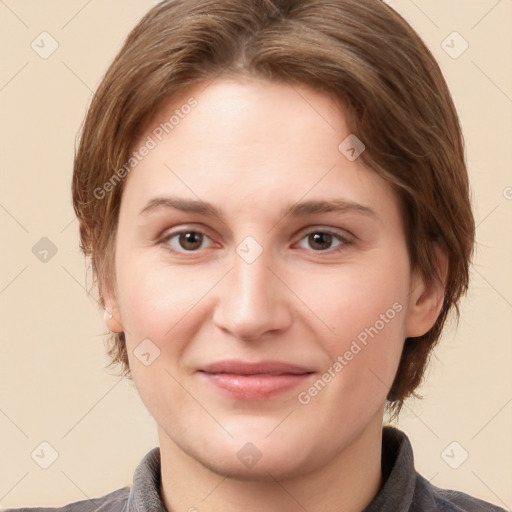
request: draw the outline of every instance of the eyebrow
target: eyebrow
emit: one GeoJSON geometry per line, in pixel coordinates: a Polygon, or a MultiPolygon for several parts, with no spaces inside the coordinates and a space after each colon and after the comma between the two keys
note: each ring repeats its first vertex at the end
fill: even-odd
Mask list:
{"type": "MultiPolygon", "coordinates": [[[[334,212],[341,213],[360,213],[364,215],[379,220],[378,214],[371,208],[353,201],[342,199],[334,199],[332,200],[312,200],[299,202],[292,205],[280,213],[282,217],[288,216],[296,217],[300,217],[314,214],[334,212]]],[[[221,211],[210,203],[200,200],[192,200],[175,197],[156,197],[151,199],[141,211],[140,215],[147,215],[157,209],[164,208],[176,209],[186,212],[191,212],[203,215],[207,215],[223,218],[221,211]]]]}

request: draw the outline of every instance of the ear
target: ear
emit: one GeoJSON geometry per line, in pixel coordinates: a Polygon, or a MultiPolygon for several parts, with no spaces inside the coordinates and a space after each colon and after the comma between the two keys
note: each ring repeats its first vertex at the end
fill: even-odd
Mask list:
{"type": "Polygon", "coordinates": [[[104,320],[107,327],[111,332],[119,333],[124,332],[124,328],[122,322],[118,303],[115,292],[114,292],[109,284],[103,283],[100,289],[103,297],[104,307],[104,320]]]}
{"type": "Polygon", "coordinates": [[[438,266],[439,279],[428,285],[426,285],[422,277],[416,273],[411,282],[411,291],[405,330],[406,337],[418,337],[423,335],[430,330],[436,321],[443,305],[448,268],[448,258],[446,252],[440,245],[436,243],[435,248],[438,266]]]}

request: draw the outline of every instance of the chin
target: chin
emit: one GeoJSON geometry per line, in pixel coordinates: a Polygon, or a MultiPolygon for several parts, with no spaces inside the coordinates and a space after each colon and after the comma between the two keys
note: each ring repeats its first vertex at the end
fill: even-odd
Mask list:
{"type": "MultiPolygon", "coordinates": [[[[197,454],[196,460],[211,471],[223,477],[228,477],[232,479],[243,481],[268,482],[277,480],[281,481],[296,478],[306,473],[310,470],[310,466],[303,457],[299,450],[277,450],[269,451],[265,449],[261,451],[261,458],[253,463],[247,462],[242,462],[239,458],[239,449],[235,450],[231,448],[220,453],[216,450],[208,453],[197,454]]],[[[248,457],[246,454],[244,458],[248,457]]]]}
{"type": "Polygon", "coordinates": [[[246,422],[238,422],[238,428],[227,428],[233,435],[232,439],[226,433],[197,432],[187,439],[174,439],[174,443],[191,458],[204,467],[220,476],[242,481],[257,481],[264,482],[297,478],[317,469],[326,463],[332,455],[332,449],[322,445],[322,439],[309,439],[304,435],[308,430],[305,426],[279,431],[275,429],[277,422],[272,421],[272,427],[268,428],[269,421],[261,421],[259,427],[255,424],[255,418],[248,418],[246,422]],[[250,428],[244,428],[250,423],[250,428]]]}

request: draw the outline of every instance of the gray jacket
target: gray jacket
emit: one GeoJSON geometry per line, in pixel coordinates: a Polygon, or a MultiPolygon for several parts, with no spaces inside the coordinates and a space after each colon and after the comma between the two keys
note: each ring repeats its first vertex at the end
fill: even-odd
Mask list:
{"type": "MultiPolygon", "coordinates": [[[[469,496],[461,492],[441,489],[434,486],[415,471],[411,445],[406,435],[397,429],[386,426],[383,430],[383,443],[382,466],[384,483],[378,494],[363,512],[506,512],[502,508],[469,496]]],[[[120,489],[99,498],[81,501],[66,505],[61,508],[33,508],[11,509],[2,512],[14,511],[19,512],[166,512],[159,493],[160,481],[160,448],[154,448],[145,456],[136,469],[132,486],[120,489]]]]}

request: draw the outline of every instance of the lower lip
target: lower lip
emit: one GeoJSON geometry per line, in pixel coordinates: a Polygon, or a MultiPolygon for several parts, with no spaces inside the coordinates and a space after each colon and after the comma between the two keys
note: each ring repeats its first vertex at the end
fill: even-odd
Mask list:
{"type": "Polygon", "coordinates": [[[244,375],[220,373],[216,374],[200,372],[208,381],[212,385],[223,392],[240,399],[251,400],[263,400],[292,389],[304,383],[313,374],[292,374],[270,375],[244,375]]]}

